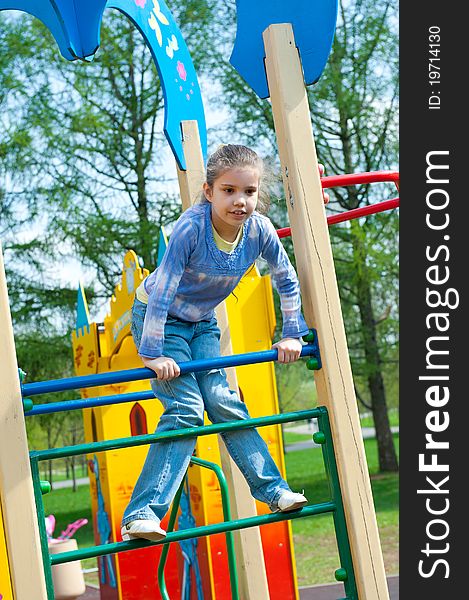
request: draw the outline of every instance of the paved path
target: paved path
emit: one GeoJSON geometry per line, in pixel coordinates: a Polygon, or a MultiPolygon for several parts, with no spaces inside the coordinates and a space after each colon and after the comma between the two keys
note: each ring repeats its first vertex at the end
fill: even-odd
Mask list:
{"type": "MultiPolygon", "coordinates": [[[[336,600],[344,597],[344,589],[342,584],[331,584],[329,585],[322,585],[300,588],[299,593],[300,600],[336,600]]],[[[399,600],[399,575],[394,576],[387,577],[390,600],[399,600]]]]}
{"type": "MultiPolygon", "coordinates": [[[[52,487],[54,490],[62,488],[72,487],[73,485],[73,481],[71,480],[65,480],[61,481],[53,482],[52,487]]],[[[87,477],[83,477],[81,478],[77,478],[76,480],[77,486],[82,485],[88,484],[89,482],[89,478],[87,477]]]]}
{"type": "MultiPolygon", "coordinates": [[[[294,451],[303,450],[309,448],[319,448],[320,446],[311,439],[300,442],[290,443],[292,444],[286,444],[285,449],[286,453],[294,451]]],[[[315,430],[308,425],[299,425],[301,426],[287,428],[286,431],[301,434],[308,434],[312,436],[315,430]]],[[[362,435],[363,439],[375,438],[375,429],[371,427],[362,427],[362,435]]],[[[391,428],[392,433],[398,433],[399,431],[398,425],[391,428]]]]}

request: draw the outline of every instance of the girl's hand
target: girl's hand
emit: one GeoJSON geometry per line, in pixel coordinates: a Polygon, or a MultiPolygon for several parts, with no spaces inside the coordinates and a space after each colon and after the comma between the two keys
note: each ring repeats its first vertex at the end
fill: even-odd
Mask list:
{"type": "MultiPolygon", "coordinates": [[[[322,195],[324,202],[324,204],[327,204],[329,202],[330,198],[329,194],[323,190],[322,195]]],[[[324,174],[324,165],[320,163],[318,163],[319,175],[319,177],[322,177],[324,174]]]]}
{"type": "Polygon", "coordinates": [[[299,339],[293,338],[284,338],[272,346],[272,348],[278,348],[278,362],[283,363],[287,363],[294,362],[299,359],[302,349],[302,345],[299,339]]]}
{"type": "MultiPolygon", "coordinates": [[[[324,165],[320,163],[318,163],[319,174],[321,178],[324,175],[325,169],[324,165]]],[[[329,202],[330,198],[329,194],[323,191],[323,198],[324,204],[327,204],[329,202]]]]}
{"type": "Polygon", "coordinates": [[[141,357],[145,367],[152,369],[156,374],[158,379],[162,381],[166,381],[174,379],[180,375],[180,369],[176,362],[172,358],[161,356],[156,358],[141,357]]]}

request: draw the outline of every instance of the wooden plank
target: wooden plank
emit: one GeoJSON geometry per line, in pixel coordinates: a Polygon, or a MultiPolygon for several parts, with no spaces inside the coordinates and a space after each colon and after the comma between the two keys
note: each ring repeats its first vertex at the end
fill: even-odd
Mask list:
{"type": "Polygon", "coordinates": [[[205,179],[205,168],[198,130],[198,126],[197,121],[182,121],[181,126],[183,141],[183,149],[186,162],[186,170],[184,171],[176,164],[183,210],[187,209],[199,199],[205,179]]]}
{"type": "MultiPolygon", "coordinates": [[[[269,596],[260,531],[257,527],[234,532],[236,554],[239,582],[239,586],[241,597],[247,600],[268,600],[269,596]]],[[[182,125],[183,139],[183,146],[186,163],[186,171],[181,171],[178,167],[178,177],[182,202],[184,210],[193,204],[199,197],[205,177],[205,169],[196,121],[184,121],[182,125]]],[[[223,471],[228,483],[232,515],[233,520],[257,515],[255,501],[251,494],[247,483],[227,451],[222,439],[218,436],[223,471]]],[[[221,355],[232,354],[231,342],[226,308],[224,302],[217,307],[216,314],[218,323],[221,333],[221,355]]],[[[235,369],[227,369],[229,387],[238,391],[235,369]]]]}
{"type": "Polygon", "coordinates": [[[329,412],[357,583],[360,599],[379,600],[389,599],[368,471],[362,438],[331,247],[324,208],[309,106],[300,62],[291,24],[276,24],[266,29],[263,34],[266,51],[266,68],[283,177],[305,316],[309,326],[314,326],[318,332],[323,368],[315,374],[319,405],[326,405],[329,412]]]}
{"type": "Polygon", "coordinates": [[[41,551],[41,547],[33,489],[23,407],[14,340],[2,252],[0,244],[0,319],[2,334],[2,341],[0,345],[0,452],[0,494],[8,555],[11,571],[11,579],[14,598],[18,600],[46,600],[47,596],[41,551]]]}

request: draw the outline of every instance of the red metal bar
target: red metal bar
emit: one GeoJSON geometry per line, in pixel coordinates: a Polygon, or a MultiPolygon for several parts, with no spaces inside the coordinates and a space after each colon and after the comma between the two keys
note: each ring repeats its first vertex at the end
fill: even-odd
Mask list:
{"type": "Polygon", "coordinates": [[[326,219],[329,225],[354,219],[364,216],[378,213],[399,207],[400,201],[398,197],[393,199],[384,201],[374,204],[330,216],[326,219]]]}
{"type": "Polygon", "coordinates": [[[399,171],[377,171],[375,172],[369,172],[329,176],[321,178],[321,182],[324,189],[328,188],[346,186],[390,181],[395,183],[396,187],[399,188],[399,171]]]}
{"type": "MultiPolygon", "coordinates": [[[[321,182],[323,189],[344,186],[392,181],[399,190],[399,172],[395,171],[377,171],[379,172],[350,174],[325,177],[321,178],[321,182]]],[[[399,197],[390,200],[384,201],[371,205],[355,209],[327,217],[328,226],[330,225],[393,209],[398,207],[400,203],[399,197]]],[[[291,236],[291,228],[283,228],[276,231],[280,238],[291,236]]]]}

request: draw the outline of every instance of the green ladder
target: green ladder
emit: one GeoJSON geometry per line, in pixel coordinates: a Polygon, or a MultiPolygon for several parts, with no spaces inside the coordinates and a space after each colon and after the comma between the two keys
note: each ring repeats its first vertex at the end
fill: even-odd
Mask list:
{"type": "Polygon", "coordinates": [[[328,414],[325,407],[318,408],[232,422],[189,428],[156,434],[151,434],[30,452],[30,459],[39,526],[48,600],[55,600],[52,579],[52,566],[69,562],[127,551],[154,545],[165,545],[158,571],[158,580],[163,598],[168,598],[164,581],[164,568],[169,543],[225,532],[227,538],[228,559],[232,597],[239,600],[239,589],[236,568],[232,532],[241,529],[332,512],[341,566],[335,572],[336,579],[344,584],[346,597],[339,600],[358,600],[357,589],[350,548],[328,414]],[[183,485],[179,490],[173,502],[166,539],[156,542],[138,540],[117,542],[51,555],[49,554],[42,495],[50,490],[50,485],[40,480],[39,463],[43,461],[185,438],[298,421],[318,418],[318,431],[312,435],[315,443],[320,444],[331,497],[329,501],[307,506],[295,512],[268,514],[235,520],[231,519],[227,484],[221,468],[217,465],[192,456],[191,463],[214,470],[220,484],[225,522],[173,531],[183,485]]]}

